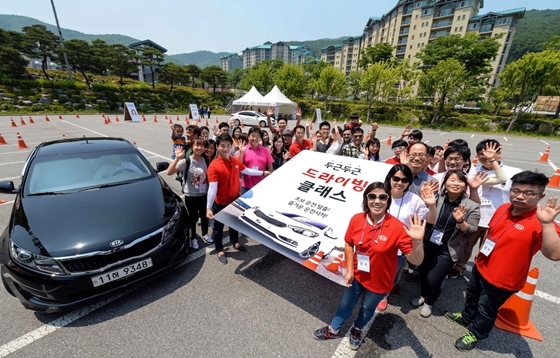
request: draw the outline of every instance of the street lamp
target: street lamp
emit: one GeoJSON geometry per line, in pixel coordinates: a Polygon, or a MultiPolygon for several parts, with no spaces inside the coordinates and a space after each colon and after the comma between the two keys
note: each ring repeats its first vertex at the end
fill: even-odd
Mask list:
{"type": "Polygon", "coordinates": [[[73,81],[72,71],[69,62],[67,54],[64,48],[63,39],[55,7],[54,2],[54,0],[51,0],[51,3],[55,19],[61,42],[61,45],[63,52],[65,63],[70,81],[73,81]]]}

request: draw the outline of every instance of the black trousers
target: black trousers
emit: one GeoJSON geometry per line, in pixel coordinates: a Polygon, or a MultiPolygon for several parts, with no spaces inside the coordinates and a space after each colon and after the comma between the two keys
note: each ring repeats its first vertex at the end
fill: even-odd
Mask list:
{"type": "Polygon", "coordinates": [[[187,209],[189,213],[189,223],[191,234],[188,238],[192,238],[196,237],[196,226],[199,216],[201,220],[201,230],[204,237],[208,232],[208,219],[206,216],[206,208],[207,194],[202,196],[185,196],[185,204],[187,209]]]}
{"type": "Polygon", "coordinates": [[[446,244],[440,246],[431,242],[426,242],[424,248],[424,259],[420,267],[421,289],[421,296],[425,298],[428,305],[432,306],[437,300],[441,292],[441,287],[447,275],[454,265],[454,263],[450,255],[446,244]]]}
{"type": "MultiPolygon", "coordinates": [[[[212,236],[215,245],[216,253],[223,251],[223,234],[224,224],[214,219],[214,221],[212,236]]],[[[229,235],[230,241],[234,246],[238,241],[238,232],[230,227],[229,230],[229,235]]],[[[214,203],[212,207],[213,215],[217,214],[227,206],[221,204],[214,203]]]]}
{"type": "Polygon", "coordinates": [[[483,278],[477,270],[475,265],[473,269],[469,282],[466,289],[466,301],[465,306],[462,312],[462,319],[468,326],[469,331],[473,333],[479,340],[487,338],[494,325],[499,309],[514,292],[505,290],[494,286],[483,278]]]}

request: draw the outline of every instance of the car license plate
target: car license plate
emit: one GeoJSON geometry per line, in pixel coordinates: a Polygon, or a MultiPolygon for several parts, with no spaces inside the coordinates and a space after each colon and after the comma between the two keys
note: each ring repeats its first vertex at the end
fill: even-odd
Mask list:
{"type": "Polygon", "coordinates": [[[147,258],[143,260],[126,266],[119,269],[108,272],[91,278],[94,288],[114,281],[119,280],[132,275],[138,272],[146,269],[152,267],[152,263],[151,258],[147,258]]]}

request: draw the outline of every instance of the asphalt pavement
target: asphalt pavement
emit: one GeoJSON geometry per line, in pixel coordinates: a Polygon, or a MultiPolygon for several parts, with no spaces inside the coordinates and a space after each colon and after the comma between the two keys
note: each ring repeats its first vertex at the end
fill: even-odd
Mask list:
{"type": "MultiPolygon", "coordinates": [[[[445,282],[441,298],[434,307],[434,315],[426,320],[407,303],[419,293],[419,283],[402,280],[400,297],[389,297],[389,310],[376,316],[363,345],[356,353],[347,349],[343,339],[322,342],[312,339],[313,330],[330,323],[344,288],[244,236],[248,253],[235,252],[227,245],[229,265],[219,263],[211,247],[204,246],[190,255],[182,266],[164,277],[136,289],[71,312],[54,314],[29,312],[0,286],[0,357],[66,357],[81,356],[104,357],[230,357],[446,357],[467,356],[502,357],[556,357],[560,346],[558,314],[560,306],[560,288],[557,283],[558,264],[547,260],[539,252],[532,263],[541,271],[530,317],[544,338],[542,343],[496,329],[472,353],[460,353],[453,346],[453,341],[464,333],[465,329],[443,318],[444,310],[461,310],[469,274],[445,282]]],[[[87,136],[108,136],[123,137],[136,144],[153,163],[170,160],[171,148],[169,123],[159,114],[157,123],[153,123],[153,115],[147,116],[147,122],[133,123],[115,122],[115,115],[111,116],[112,124],[105,124],[100,115],[64,116],[62,121],[52,114],[48,123],[44,116],[33,116],[35,124],[29,124],[28,116],[24,117],[25,125],[21,125],[19,116],[13,117],[18,127],[11,127],[10,117],[0,117],[0,134],[9,144],[0,146],[0,181],[11,180],[17,185],[24,161],[33,147],[44,141],[87,136]],[[30,149],[17,149],[17,131],[30,149]]],[[[560,141],[547,138],[532,138],[509,135],[423,130],[425,140],[429,145],[444,144],[447,139],[464,138],[473,149],[481,139],[494,138],[503,143],[503,162],[527,170],[538,170],[551,177],[560,159],[560,141]],[[550,145],[550,163],[539,162],[540,155],[550,145]]],[[[393,139],[400,134],[401,128],[381,126],[376,134],[382,143],[381,156],[386,158],[392,155],[390,147],[384,143],[391,132],[393,139]]],[[[0,200],[8,201],[0,206],[0,228],[4,229],[8,223],[14,196],[0,193],[0,200]]],[[[173,178],[161,175],[177,192],[180,186],[173,178]]],[[[557,195],[560,190],[547,189],[546,195],[557,195]]],[[[351,326],[348,321],[341,332],[346,333],[351,326]]],[[[173,123],[185,124],[183,115],[178,123],[172,115],[173,123]]],[[[209,121],[212,126],[215,122],[214,115],[209,121]]]]}

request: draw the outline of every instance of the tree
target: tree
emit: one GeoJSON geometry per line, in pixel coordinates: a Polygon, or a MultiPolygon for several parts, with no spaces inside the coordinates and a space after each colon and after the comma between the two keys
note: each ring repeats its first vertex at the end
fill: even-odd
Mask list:
{"type": "MultiPolygon", "coordinates": [[[[64,47],[67,54],[70,65],[73,71],[80,72],[86,81],[86,85],[90,88],[90,81],[86,73],[93,71],[96,65],[95,60],[95,55],[92,47],[87,41],[76,39],[64,41],[64,47]]],[[[62,57],[62,48],[59,48],[59,57],[62,57]]]]}
{"type": "Polygon", "coordinates": [[[55,59],[55,50],[60,40],[60,38],[50,31],[43,25],[35,24],[35,25],[23,27],[22,30],[25,35],[26,39],[29,43],[29,50],[25,53],[31,58],[40,58],[41,62],[42,70],[46,79],[51,79],[47,72],[49,57],[53,62],[55,59]]]}
{"type": "Polygon", "coordinates": [[[417,82],[419,74],[418,69],[418,63],[412,63],[409,59],[405,59],[395,68],[399,76],[397,95],[397,101],[400,102],[409,96],[413,93],[413,87],[417,82]]]}
{"type": "Polygon", "coordinates": [[[359,96],[362,90],[361,86],[361,82],[363,75],[364,71],[360,70],[355,70],[357,71],[351,71],[347,79],[348,89],[349,94],[353,97],[354,100],[359,100],[359,96]]]}
{"type": "Polygon", "coordinates": [[[464,65],[455,59],[451,58],[446,60],[442,60],[433,67],[426,71],[420,78],[420,92],[432,98],[434,102],[434,109],[431,124],[433,125],[443,112],[446,101],[454,96],[457,96],[467,83],[468,75],[464,65]]]}
{"type": "Polygon", "coordinates": [[[228,72],[228,82],[230,86],[234,88],[235,91],[237,91],[237,87],[239,83],[240,83],[244,76],[244,72],[243,70],[238,68],[235,68],[228,72]]]}
{"type": "Polygon", "coordinates": [[[393,53],[394,47],[387,43],[378,43],[372,47],[365,48],[361,51],[361,55],[358,64],[360,68],[365,69],[371,65],[375,63],[382,62],[391,62],[394,58],[393,53]]]}
{"type": "Polygon", "coordinates": [[[331,103],[334,98],[344,95],[346,90],[346,79],[343,73],[337,70],[332,66],[328,65],[322,70],[317,80],[313,81],[312,85],[319,95],[323,97],[325,113],[325,119],[329,112],[331,103]]]}
{"type": "Polygon", "coordinates": [[[311,84],[318,79],[320,75],[322,70],[326,67],[330,66],[330,64],[324,61],[318,60],[314,58],[311,58],[304,62],[303,67],[307,82],[307,85],[310,90],[310,94],[313,100],[317,92],[311,84]]]}
{"type": "Polygon", "coordinates": [[[554,35],[556,36],[552,36],[549,41],[543,44],[544,51],[545,50],[554,51],[560,51],[560,35],[554,35]]]}
{"type": "Polygon", "coordinates": [[[493,115],[497,116],[505,101],[505,93],[503,89],[501,88],[493,88],[489,93],[489,97],[493,104],[495,109],[495,114],[493,115]]]}
{"type": "Polygon", "coordinates": [[[188,83],[189,78],[186,67],[177,65],[173,63],[167,63],[161,67],[159,74],[159,81],[166,84],[170,85],[170,92],[172,92],[174,84],[179,84],[179,85],[188,83]]]}
{"type": "Polygon", "coordinates": [[[206,82],[209,86],[213,88],[213,93],[217,92],[216,91],[216,87],[227,82],[227,75],[225,71],[219,66],[213,65],[214,66],[209,66],[203,69],[202,70],[200,76],[202,80],[206,82]]]}
{"type": "Polygon", "coordinates": [[[267,93],[273,88],[274,84],[274,74],[273,67],[270,61],[263,61],[258,63],[248,70],[247,71],[244,77],[239,84],[239,88],[246,90],[249,90],[253,85],[261,93],[267,93]]]}
{"type": "Polygon", "coordinates": [[[122,44],[113,44],[110,50],[111,56],[109,64],[109,68],[111,73],[119,77],[119,84],[124,86],[123,77],[129,76],[133,72],[138,70],[138,62],[137,64],[138,57],[135,51],[122,44]]]}
{"type": "Polygon", "coordinates": [[[274,81],[283,92],[288,98],[302,98],[305,93],[307,89],[305,74],[302,67],[294,64],[284,64],[276,73],[274,76],[274,81]]]}
{"type": "Polygon", "coordinates": [[[399,78],[398,71],[385,62],[377,62],[372,64],[366,69],[360,82],[361,87],[366,93],[368,105],[367,118],[369,122],[372,105],[375,100],[382,100],[390,95],[394,90],[394,86],[399,78]]]}
{"type": "Polygon", "coordinates": [[[22,55],[20,51],[25,50],[23,34],[13,31],[7,31],[0,28],[0,74],[6,74],[15,77],[23,76],[26,72],[26,67],[28,62],[22,55]]]}
{"type": "Polygon", "coordinates": [[[192,87],[194,88],[196,84],[195,79],[197,82],[199,78],[201,73],[201,69],[198,66],[193,64],[188,64],[190,65],[186,65],[186,69],[187,73],[190,77],[192,81],[191,86],[192,87]]]}
{"type": "Polygon", "coordinates": [[[110,45],[108,45],[104,40],[96,39],[92,41],[91,49],[94,60],[94,65],[92,69],[92,73],[104,76],[108,73],[112,60],[114,54],[110,45]]]}
{"type": "Polygon", "coordinates": [[[155,88],[155,70],[163,65],[164,59],[163,54],[158,50],[150,46],[142,46],[140,50],[141,52],[141,63],[146,66],[150,69],[151,76],[151,80],[152,88],[156,89],[155,88]]]}

